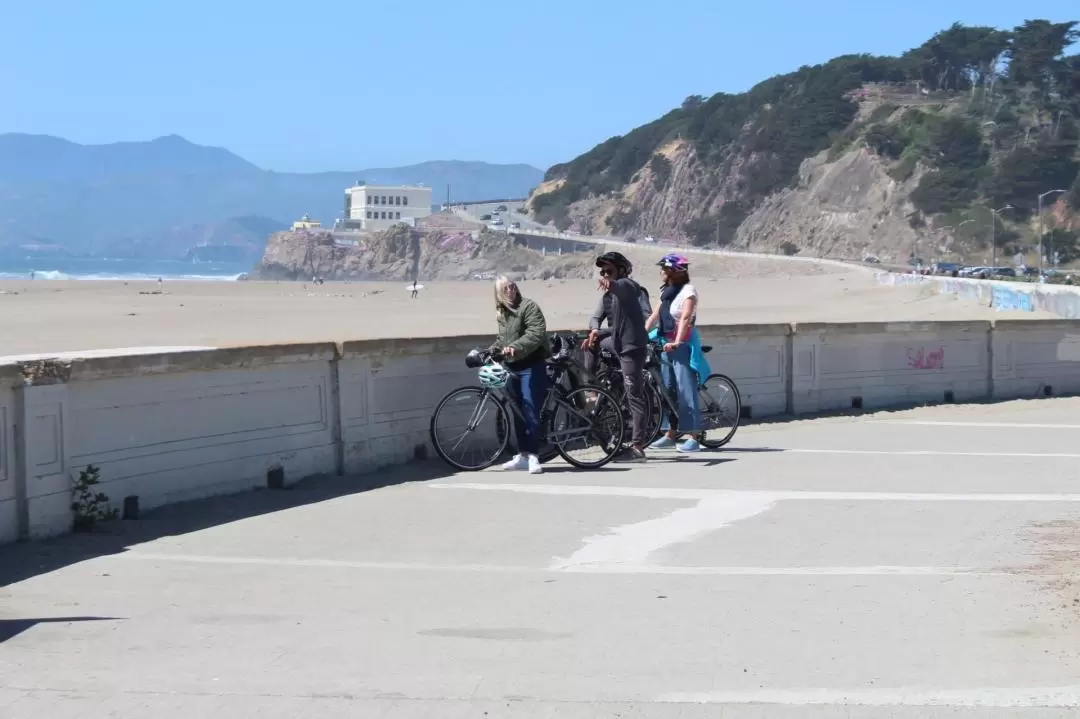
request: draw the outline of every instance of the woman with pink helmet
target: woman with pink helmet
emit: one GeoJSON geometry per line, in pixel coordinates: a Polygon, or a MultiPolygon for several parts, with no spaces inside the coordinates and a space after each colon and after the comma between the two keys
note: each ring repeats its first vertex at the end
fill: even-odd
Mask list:
{"type": "Polygon", "coordinates": [[[676,448],[683,453],[700,452],[700,444],[693,436],[700,430],[701,420],[698,389],[700,380],[691,365],[691,338],[696,322],[698,294],[689,277],[689,260],[681,255],[673,253],[665,255],[657,264],[661,269],[663,283],[659,303],[647,322],[648,329],[656,328],[664,343],[661,358],[661,374],[668,391],[678,399],[678,417],[666,418],[662,427],[666,433],[650,445],[650,449],[663,449],[676,448]],[[689,435],[685,441],[677,443],[679,435],[689,435]]]}

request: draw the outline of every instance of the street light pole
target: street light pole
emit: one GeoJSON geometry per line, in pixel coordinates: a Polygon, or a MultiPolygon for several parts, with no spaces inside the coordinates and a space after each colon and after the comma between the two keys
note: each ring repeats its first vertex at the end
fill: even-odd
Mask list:
{"type": "Polygon", "coordinates": [[[1001,212],[1014,208],[1008,204],[996,210],[991,209],[992,217],[992,238],[991,242],[992,246],[992,253],[991,272],[996,266],[996,218],[1001,212]]]}
{"type": "Polygon", "coordinates": [[[1043,239],[1044,231],[1042,209],[1042,202],[1044,197],[1054,194],[1067,192],[1058,188],[1057,190],[1050,190],[1039,195],[1038,198],[1038,248],[1039,272],[1041,277],[1043,270],[1043,239]]]}

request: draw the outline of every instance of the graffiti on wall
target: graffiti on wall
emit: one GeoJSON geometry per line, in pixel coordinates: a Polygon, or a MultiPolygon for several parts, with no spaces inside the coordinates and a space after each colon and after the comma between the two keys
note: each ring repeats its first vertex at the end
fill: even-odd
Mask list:
{"type": "Polygon", "coordinates": [[[999,286],[993,288],[992,304],[994,308],[999,311],[1012,310],[1027,311],[1029,312],[1034,310],[1034,306],[1031,293],[1027,292],[1019,291],[999,286]]]}
{"type": "Polygon", "coordinates": [[[945,357],[945,351],[943,347],[934,349],[920,348],[907,348],[908,367],[912,369],[923,370],[940,370],[944,369],[945,357]]]}

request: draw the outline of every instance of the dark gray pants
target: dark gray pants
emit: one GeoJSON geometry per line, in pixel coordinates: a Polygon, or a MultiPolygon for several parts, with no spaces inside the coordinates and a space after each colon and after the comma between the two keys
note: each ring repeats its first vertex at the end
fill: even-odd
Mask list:
{"type": "Polygon", "coordinates": [[[648,423],[646,397],[644,389],[644,367],[646,355],[645,347],[619,356],[620,366],[622,372],[627,401],[631,415],[631,444],[636,447],[642,448],[651,438],[646,436],[648,423]]]}
{"type": "Polygon", "coordinates": [[[646,436],[648,427],[647,405],[644,387],[644,367],[647,349],[643,348],[630,351],[622,355],[616,354],[611,335],[602,339],[592,351],[585,351],[583,355],[583,363],[586,370],[590,375],[595,375],[599,361],[599,352],[602,347],[618,357],[620,368],[623,378],[627,404],[631,413],[630,442],[635,447],[643,447],[652,438],[646,436]]]}

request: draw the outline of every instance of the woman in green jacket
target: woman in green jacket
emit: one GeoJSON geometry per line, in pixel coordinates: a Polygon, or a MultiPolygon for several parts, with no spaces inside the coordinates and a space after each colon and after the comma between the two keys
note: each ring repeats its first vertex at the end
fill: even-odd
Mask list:
{"type": "Polygon", "coordinates": [[[542,473],[542,466],[538,457],[542,432],[540,415],[549,388],[545,362],[550,353],[545,318],[539,306],[533,301],[522,296],[516,284],[504,276],[499,276],[495,284],[495,300],[498,325],[498,338],[491,348],[501,350],[504,356],[503,363],[511,373],[507,383],[508,393],[520,408],[524,421],[515,421],[518,453],[513,459],[503,465],[504,470],[527,470],[532,474],[542,473]]]}

